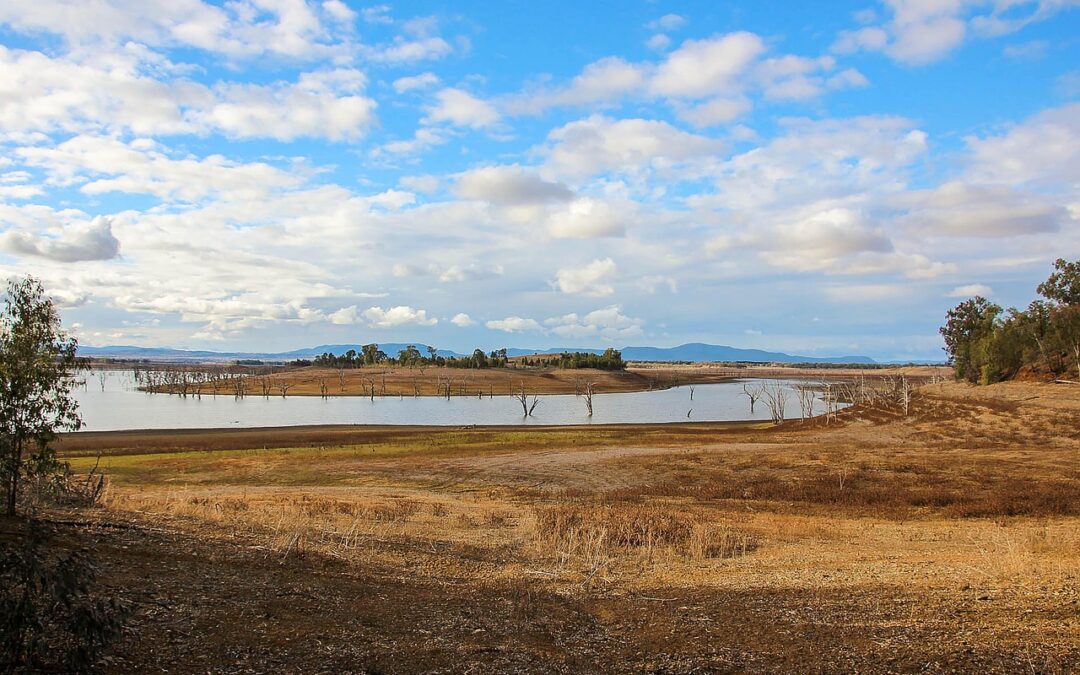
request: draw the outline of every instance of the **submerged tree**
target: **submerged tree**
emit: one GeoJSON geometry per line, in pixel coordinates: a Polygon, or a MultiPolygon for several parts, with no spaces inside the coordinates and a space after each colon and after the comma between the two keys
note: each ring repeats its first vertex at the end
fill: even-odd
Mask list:
{"type": "Polygon", "coordinates": [[[39,477],[58,474],[61,468],[50,445],[59,431],[79,429],[83,425],[70,390],[74,387],[77,341],[62,332],[60,319],[50,298],[46,296],[40,282],[31,277],[10,282],[0,315],[0,469],[6,488],[6,513],[13,516],[16,512],[20,480],[25,477],[39,477]]]}

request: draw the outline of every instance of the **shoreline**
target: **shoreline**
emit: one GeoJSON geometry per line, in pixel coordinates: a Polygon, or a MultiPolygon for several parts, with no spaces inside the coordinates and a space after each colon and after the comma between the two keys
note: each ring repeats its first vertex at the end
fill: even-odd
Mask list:
{"type": "Polygon", "coordinates": [[[98,450],[115,450],[111,454],[147,454],[159,449],[209,451],[259,448],[308,447],[331,444],[338,445],[361,444],[384,440],[388,437],[403,437],[436,433],[441,434],[458,431],[487,435],[504,434],[508,432],[571,433],[586,431],[599,433],[642,432],[662,430],[699,438],[713,433],[747,430],[761,430],[775,426],[772,422],[757,420],[734,420],[730,421],[687,421],[655,423],[616,423],[565,425],[422,425],[339,424],[247,427],[186,428],[65,432],[58,437],[55,446],[61,457],[85,457],[98,450]]]}

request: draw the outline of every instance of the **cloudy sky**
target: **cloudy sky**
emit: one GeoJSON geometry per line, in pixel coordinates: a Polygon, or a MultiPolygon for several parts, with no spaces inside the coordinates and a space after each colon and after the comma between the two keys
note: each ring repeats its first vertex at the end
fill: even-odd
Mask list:
{"type": "Polygon", "coordinates": [[[39,276],[62,307],[64,321],[86,345],[129,344],[236,350],[282,350],[325,343],[416,340],[446,348],[659,345],[701,341],[819,355],[862,353],[884,359],[941,357],[937,325],[956,300],[978,292],[1004,305],[1025,305],[1057,256],[1080,257],[1080,7],[1075,0],[902,0],[817,3],[707,2],[411,2],[395,5],[336,0],[93,0],[4,0],[0,5],[0,274],[39,276]]]}

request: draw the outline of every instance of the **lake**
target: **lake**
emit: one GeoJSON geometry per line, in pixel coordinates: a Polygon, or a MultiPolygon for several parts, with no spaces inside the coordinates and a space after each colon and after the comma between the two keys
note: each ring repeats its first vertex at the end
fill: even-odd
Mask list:
{"type": "MultiPolygon", "coordinates": [[[[332,397],[324,399],[315,397],[248,396],[240,400],[228,395],[183,398],[177,395],[138,392],[132,371],[99,371],[85,376],[86,384],[75,389],[86,431],[146,429],[254,427],[335,424],[419,425],[562,425],[707,421],[770,420],[770,414],[764,402],[759,400],[752,415],[742,381],[695,385],[692,401],[689,386],[644,392],[599,394],[593,397],[594,415],[589,418],[583,397],[571,395],[542,395],[532,417],[523,417],[520,402],[508,396],[439,398],[435,397],[332,397]]],[[[800,411],[795,382],[786,382],[788,419],[800,417],[800,411]]],[[[826,411],[820,397],[814,401],[814,414],[826,411]]]]}

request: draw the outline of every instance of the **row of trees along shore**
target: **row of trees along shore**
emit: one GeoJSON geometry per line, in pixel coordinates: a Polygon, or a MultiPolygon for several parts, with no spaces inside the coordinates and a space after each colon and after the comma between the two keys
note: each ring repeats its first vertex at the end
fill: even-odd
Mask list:
{"type": "Polygon", "coordinates": [[[945,324],[940,330],[945,342],[945,350],[958,378],[975,383],[988,384],[1021,376],[1065,379],[1074,377],[1080,382],[1080,260],[1070,262],[1059,258],[1050,277],[1036,288],[1041,298],[1031,302],[1025,311],[1012,308],[1005,310],[981,296],[968,299],[947,312],[945,324]]]}
{"type": "Polygon", "coordinates": [[[351,349],[340,355],[325,353],[310,360],[298,359],[289,364],[300,367],[313,366],[340,369],[358,368],[369,365],[384,365],[410,367],[434,366],[439,367],[480,369],[484,368],[525,367],[555,367],[569,369],[591,368],[605,370],[623,370],[627,367],[619,351],[609,347],[601,354],[585,352],[566,352],[525,357],[512,362],[503,348],[486,353],[481,349],[475,349],[471,356],[460,357],[439,355],[435,347],[426,347],[426,357],[415,345],[409,345],[394,357],[388,356],[376,343],[361,346],[361,352],[351,349]]]}

